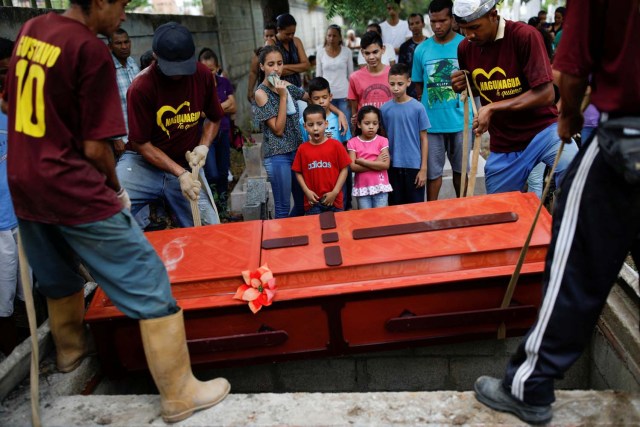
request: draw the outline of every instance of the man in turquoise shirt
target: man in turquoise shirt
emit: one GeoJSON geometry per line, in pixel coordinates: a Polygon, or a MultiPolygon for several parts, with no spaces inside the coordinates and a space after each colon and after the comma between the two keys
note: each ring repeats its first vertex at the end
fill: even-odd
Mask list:
{"type": "Polygon", "coordinates": [[[459,69],[457,54],[458,45],[465,38],[453,31],[452,0],[433,0],[429,7],[429,14],[434,37],[428,39],[418,46],[414,54],[412,72],[412,82],[416,83],[418,98],[424,106],[432,126],[429,132],[428,142],[429,146],[427,186],[427,201],[437,200],[441,186],[446,153],[452,166],[453,172],[453,182],[456,194],[460,196],[460,187],[462,167],[462,147],[464,120],[463,103],[452,88],[450,76],[453,71],[459,69]]]}

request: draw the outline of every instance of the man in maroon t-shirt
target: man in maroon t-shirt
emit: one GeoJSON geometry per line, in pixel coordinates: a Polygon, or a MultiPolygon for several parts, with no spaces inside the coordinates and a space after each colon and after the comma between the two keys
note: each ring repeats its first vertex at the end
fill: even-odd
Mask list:
{"type": "MultiPolygon", "coordinates": [[[[495,6],[499,0],[458,0],[454,3],[453,14],[466,36],[458,47],[459,68],[466,71],[475,94],[480,97],[482,106],[474,118],[473,127],[477,135],[489,130],[491,154],[485,166],[485,177],[487,193],[492,193],[522,190],[532,169],[540,162],[552,166],[561,141],[557,134],[557,110],[554,104],[553,78],[550,63],[540,34],[536,29],[523,23],[508,21],[499,16],[495,6]]],[[[576,145],[566,145],[557,167],[555,178],[557,185],[577,151],[576,145]]],[[[466,90],[465,71],[457,71],[452,74],[452,87],[457,93],[466,90]]]]}
{"type": "MultiPolygon", "coordinates": [[[[558,131],[561,138],[567,141],[582,128],[581,106],[590,74],[593,90],[590,101],[603,113],[597,133],[586,141],[565,175],[554,210],[553,234],[547,257],[543,287],[545,292],[538,318],[509,363],[503,380],[484,376],[475,382],[477,400],[496,410],[511,412],[524,421],[534,424],[547,423],[552,417],[551,404],[555,401],[553,380],[561,378],[589,344],[600,313],[627,255],[630,250],[636,265],[640,264],[640,128],[640,46],[637,39],[640,29],[640,0],[584,0],[580,2],[569,0],[562,38],[554,60],[554,68],[561,72],[559,83],[562,105],[558,131]],[[617,152],[620,157],[609,157],[606,152],[617,152]]],[[[629,323],[629,328],[637,328],[637,324],[629,323]]],[[[584,419],[585,423],[602,421],[584,419]]]]}
{"type": "Polygon", "coordinates": [[[152,45],[156,62],[141,72],[132,83],[127,94],[127,106],[129,123],[128,148],[119,161],[117,167],[118,177],[130,195],[133,215],[153,200],[164,199],[175,214],[179,225],[183,227],[193,226],[193,218],[189,200],[197,200],[204,224],[217,224],[219,219],[212,202],[211,192],[201,169],[200,180],[191,179],[191,168],[195,165],[204,166],[209,146],[217,134],[221,120],[224,114],[219,103],[212,74],[207,67],[196,61],[194,40],[188,29],[178,23],[170,22],[156,29],[152,45]]]}
{"type": "Polygon", "coordinates": [[[95,34],[110,36],[125,19],[124,8],[129,0],[71,0],[71,6],[62,14],[50,13],[28,20],[20,30],[9,66],[1,108],[8,113],[9,143],[7,166],[8,180],[19,225],[19,234],[30,264],[37,278],[39,291],[47,297],[50,326],[57,353],[57,368],[64,373],[78,368],[88,351],[84,319],[84,280],[78,272],[81,259],[116,307],[130,318],[138,319],[148,364],[160,392],[163,418],[170,423],[185,418],[195,410],[211,406],[223,399],[229,391],[229,384],[224,378],[202,383],[193,377],[186,343],[182,311],[173,299],[166,268],[129,213],[130,201],[116,174],[111,140],[126,133],[111,55],[107,47],[95,34]]]}

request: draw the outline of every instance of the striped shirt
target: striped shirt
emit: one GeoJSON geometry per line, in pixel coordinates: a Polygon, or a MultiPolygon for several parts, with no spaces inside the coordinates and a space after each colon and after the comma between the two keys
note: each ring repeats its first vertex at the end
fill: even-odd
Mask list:
{"type": "MultiPolygon", "coordinates": [[[[112,58],[115,65],[117,86],[118,87],[125,124],[128,133],[127,97],[127,91],[133,80],[140,71],[139,67],[131,56],[127,58],[126,66],[122,66],[119,60],[112,54],[112,58]]],[[[124,137],[122,141],[127,142],[127,137],[124,137]]]]}

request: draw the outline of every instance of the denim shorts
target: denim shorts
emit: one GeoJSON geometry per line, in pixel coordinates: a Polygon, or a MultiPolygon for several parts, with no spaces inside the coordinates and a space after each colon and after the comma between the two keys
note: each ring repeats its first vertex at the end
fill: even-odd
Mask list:
{"type": "MultiPolygon", "coordinates": [[[[428,133],[427,177],[430,181],[442,177],[445,163],[445,155],[449,159],[453,172],[460,174],[462,170],[463,146],[463,131],[451,133],[428,133]]],[[[469,129],[469,145],[468,150],[471,151],[473,147],[473,138],[472,131],[469,129]]],[[[469,167],[467,164],[467,172],[469,167]]]]}
{"type": "Polygon", "coordinates": [[[78,292],[83,288],[84,280],[78,273],[79,261],[84,264],[116,307],[129,317],[136,319],[145,319],[163,317],[174,313],[178,310],[176,302],[172,295],[168,276],[163,263],[127,209],[107,219],[90,223],[72,226],[45,224],[31,221],[19,220],[19,227],[26,253],[35,274],[39,291],[48,298],[62,298],[78,292]]]}
{"type": "Polygon", "coordinates": [[[356,197],[359,210],[373,208],[384,207],[388,206],[388,193],[381,192],[374,195],[360,196],[356,197]]]}
{"type": "Polygon", "coordinates": [[[17,227],[13,229],[0,231],[0,317],[8,317],[13,314],[14,300],[16,296],[23,301],[24,299],[20,277],[19,270],[17,239],[17,227]]]}

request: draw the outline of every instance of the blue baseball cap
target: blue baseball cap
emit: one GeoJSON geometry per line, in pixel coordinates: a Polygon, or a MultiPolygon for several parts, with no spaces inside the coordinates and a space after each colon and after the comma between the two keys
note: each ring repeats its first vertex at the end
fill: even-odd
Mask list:
{"type": "Polygon", "coordinates": [[[195,45],[190,31],[185,27],[175,22],[169,22],[158,27],[155,32],[153,38],[152,49],[156,56],[158,65],[163,74],[170,76],[191,75],[195,73],[197,60],[196,59],[195,45]]]}

